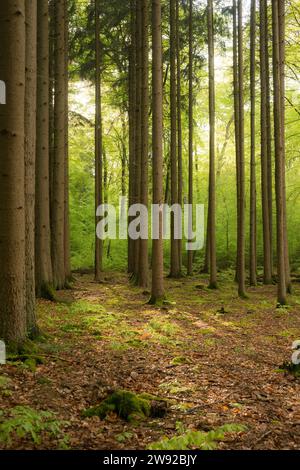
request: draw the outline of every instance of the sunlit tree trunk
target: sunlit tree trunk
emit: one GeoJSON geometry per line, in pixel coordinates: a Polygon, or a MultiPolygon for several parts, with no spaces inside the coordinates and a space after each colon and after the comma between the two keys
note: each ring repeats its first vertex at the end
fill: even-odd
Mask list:
{"type": "Polygon", "coordinates": [[[64,0],[65,20],[65,32],[64,30],[65,36],[65,186],[64,209],[64,251],[65,273],[65,277],[67,281],[71,280],[71,270],[70,247],[70,231],[69,208],[69,154],[68,150],[69,144],[69,124],[68,120],[69,116],[69,108],[68,104],[69,90],[69,74],[68,70],[69,64],[69,31],[68,8],[68,0],[64,0]]]}
{"type": "Polygon", "coordinates": [[[208,0],[207,8],[208,38],[209,82],[209,126],[210,130],[209,135],[209,203],[210,218],[209,231],[210,276],[209,287],[213,289],[217,288],[217,277],[216,254],[216,206],[215,183],[215,82],[214,59],[214,27],[213,23],[214,19],[213,8],[213,4],[212,0],[208,0]]]}
{"type": "MultiPolygon", "coordinates": [[[[148,155],[149,139],[148,135],[149,131],[148,119],[149,111],[149,67],[148,63],[149,59],[149,47],[148,24],[148,0],[142,0],[142,54],[141,63],[142,67],[141,78],[141,176],[140,201],[144,206],[148,208],[148,155]]],[[[142,287],[147,287],[148,283],[148,239],[141,239],[140,241],[138,275],[138,284],[142,287]]]]}
{"type": "Polygon", "coordinates": [[[255,146],[256,142],[255,134],[256,130],[255,119],[255,104],[256,92],[255,88],[256,70],[256,0],[252,0],[251,3],[250,36],[250,89],[251,111],[251,152],[250,161],[251,159],[250,168],[250,258],[249,262],[250,270],[250,285],[255,286],[257,283],[257,224],[256,201],[256,150],[255,146]]]}
{"type": "Polygon", "coordinates": [[[19,346],[26,337],[26,321],[25,300],[26,296],[25,285],[25,236],[24,157],[24,111],[25,69],[25,0],[1,0],[0,5],[0,62],[1,78],[6,84],[6,104],[0,106],[0,247],[0,338],[14,346],[19,346]]]}
{"type": "MultiPolygon", "coordinates": [[[[193,132],[194,128],[193,123],[193,0],[189,0],[189,64],[188,68],[189,84],[189,131],[188,154],[189,165],[188,176],[188,201],[191,209],[193,204],[193,132]]],[[[192,276],[193,266],[193,253],[190,249],[187,254],[187,274],[192,276]]],[[[192,209],[190,211],[190,215],[189,226],[192,227],[192,209]]]]}
{"type": "MultiPolygon", "coordinates": [[[[233,0],[233,80],[234,102],[234,115],[235,137],[235,143],[236,165],[236,182],[237,204],[237,239],[238,241],[239,226],[238,222],[239,216],[240,184],[240,142],[239,131],[240,133],[239,124],[239,86],[238,63],[238,52],[237,29],[237,4],[236,0],[233,0]]],[[[236,281],[238,281],[238,252],[237,250],[236,263],[236,281]]]]}
{"type": "Polygon", "coordinates": [[[278,3],[279,25],[279,41],[280,75],[280,79],[281,107],[282,142],[283,164],[283,194],[284,216],[284,242],[285,260],[286,282],[287,291],[292,294],[292,288],[290,270],[289,252],[288,241],[287,219],[286,200],[286,185],[285,168],[286,164],[285,151],[285,1],[281,0],[278,3]]]}
{"type": "MultiPolygon", "coordinates": [[[[159,205],[163,204],[163,94],[162,71],[162,40],[161,17],[161,0],[152,0],[152,95],[152,139],[153,171],[152,179],[153,187],[153,204],[159,205]]],[[[163,277],[163,245],[162,222],[162,213],[160,210],[159,217],[158,238],[152,240],[152,286],[150,303],[154,304],[163,301],[165,295],[163,277]]]]}
{"type": "MultiPolygon", "coordinates": [[[[99,0],[95,0],[95,5],[95,101],[96,99],[95,106],[95,211],[103,202],[103,187],[102,183],[103,177],[103,161],[102,148],[102,126],[101,103],[101,64],[100,41],[100,21],[99,0]]],[[[96,234],[95,243],[95,281],[101,281],[103,265],[103,241],[96,234]]],[[[99,222],[99,217],[96,217],[96,227],[99,222]]]]}
{"type": "Polygon", "coordinates": [[[36,148],[36,115],[37,57],[37,0],[25,0],[26,37],[25,92],[25,205],[25,234],[26,246],[25,250],[26,268],[26,305],[27,327],[28,332],[31,337],[35,336],[37,332],[35,309],[35,206],[35,170],[36,148]]]}
{"type": "Polygon", "coordinates": [[[263,234],[264,256],[264,283],[269,285],[272,281],[271,241],[270,198],[270,192],[269,188],[270,184],[270,167],[268,145],[268,91],[268,86],[267,67],[268,59],[267,36],[268,28],[266,24],[267,20],[267,0],[262,0],[260,3],[260,72],[261,94],[261,183],[262,205],[263,234]]]}
{"type": "Polygon", "coordinates": [[[279,13],[279,0],[273,0],[272,5],[273,50],[273,70],[274,92],[274,127],[275,149],[275,177],[277,230],[277,263],[278,285],[278,303],[283,306],[287,301],[285,253],[284,222],[284,213],[285,209],[284,204],[284,180],[283,176],[284,172],[284,159],[283,142],[284,144],[282,121],[282,104],[281,95],[282,91],[281,87],[280,46],[279,13]]]}
{"type": "Polygon", "coordinates": [[[42,296],[48,298],[52,296],[52,287],[53,281],[51,255],[50,220],[50,206],[49,143],[49,45],[49,9],[47,0],[39,0],[37,3],[37,15],[38,19],[37,26],[37,123],[36,146],[36,189],[35,212],[35,260],[36,292],[38,296],[42,296]]]}

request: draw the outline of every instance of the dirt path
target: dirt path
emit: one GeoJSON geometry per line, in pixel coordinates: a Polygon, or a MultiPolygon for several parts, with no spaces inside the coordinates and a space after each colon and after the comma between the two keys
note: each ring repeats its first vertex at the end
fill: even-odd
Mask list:
{"type": "MultiPolygon", "coordinates": [[[[77,276],[74,291],[59,294],[70,301],[65,304],[39,303],[39,321],[46,336],[40,344],[45,355],[43,364],[38,365],[35,370],[21,363],[1,366],[0,375],[11,379],[4,391],[0,384],[0,406],[5,410],[20,405],[40,410],[49,410],[57,413],[57,419],[68,421],[65,431],[70,437],[68,447],[82,449],[142,449],[166,435],[173,436],[176,432],[176,423],[180,422],[184,428],[207,431],[227,423],[240,423],[247,426],[247,431],[226,439],[218,447],[228,449],[300,449],[300,380],[277,371],[284,360],[290,360],[292,342],[300,337],[300,304],[295,295],[288,309],[275,309],[275,287],[261,287],[250,291],[249,299],[242,301],[237,298],[235,285],[224,276],[220,283],[220,291],[209,291],[201,277],[167,282],[167,291],[171,303],[163,308],[153,308],[146,304],[149,295],[129,285],[126,275],[108,274],[105,284],[95,284],[88,275],[77,276]],[[82,419],[81,411],[100,401],[110,389],[120,388],[138,392],[146,392],[171,399],[169,411],[164,419],[150,419],[137,425],[129,424],[111,415],[101,422],[98,418],[82,419]]],[[[9,448],[56,448],[58,441],[45,434],[40,444],[34,444],[30,441],[14,437],[9,448]]]]}

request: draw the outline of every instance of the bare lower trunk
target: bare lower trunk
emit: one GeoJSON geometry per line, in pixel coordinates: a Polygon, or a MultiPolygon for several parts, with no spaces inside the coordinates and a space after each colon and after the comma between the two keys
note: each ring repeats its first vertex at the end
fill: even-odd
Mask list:
{"type": "Polygon", "coordinates": [[[1,0],[0,5],[0,62],[1,78],[6,84],[6,104],[0,106],[0,217],[1,221],[0,228],[0,338],[14,346],[20,345],[26,336],[25,291],[25,209],[24,186],[24,111],[25,69],[25,0],[1,0]]]}
{"type": "MultiPolygon", "coordinates": [[[[189,167],[188,184],[189,188],[188,193],[188,203],[192,209],[193,203],[193,0],[189,0],[189,73],[188,71],[189,77],[189,134],[188,151],[189,167]]],[[[187,254],[187,274],[192,276],[193,266],[193,252],[189,250],[187,254]]],[[[190,214],[189,226],[192,227],[193,218],[192,215],[192,211],[191,209],[190,214]]]]}
{"type": "Polygon", "coordinates": [[[37,331],[35,308],[35,226],[35,169],[36,147],[36,107],[37,47],[37,0],[25,0],[26,14],[26,71],[25,76],[26,80],[25,85],[25,200],[26,204],[25,211],[25,233],[26,245],[25,249],[26,269],[26,306],[27,330],[30,336],[35,336],[37,331]]]}
{"type": "MultiPolygon", "coordinates": [[[[163,95],[162,72],[162,41],[161,18],[161,0],[152,0],[152,50],[153,54],[152,67],[152,95],[153,99],[152,108],[152,142],[153,164],[153,204],[163,205],[163,95]]],[[[163,278],[163,250],[162,217],[162,212],[160,212],[159,223],[158,238],[152,240],[152,286],[150,303],[157,303],[162,302],[165,296],[163,278]]]]}
{"type": "Polygon", "coordinates": [[[255,89],[256,67],[255,59],[256,37],[256,0],[251,0],[251,16],[250,39],[250,88],[251,110],[251,142],[250,185],[250,258],[249,262],[250,270],[250,285],[255,286],[257,283],[257,226],[256,203],[256,160],[255,137],[256,126],[255,125],[255,98],[256,94],[255,89]]]}
{"type": "MultiPolygon", "coordinates": [[[[176,0],[176,40],[177,70],[177,140],[178,162],[178,203],[182,208],[183,198],[183,181],[182,158],[182,126],[181,107],[182,103],[181,96],[181,68],[180,47],[179,14],[179,0],[176,0]]],[[[179,272],[181,272],[182,266],[182,240],[178,240],[178,254],[179,272]]]]}
{"type": "Polygon", "coordinates": [[[68,91],[69,77],[68,69],[69,63],[69,51],[68,47],[69,37],[69,28],[68,15],[67,0],[64,1],[65,17],[65,86],[65,186],[64,209],[64,253],[65,257],[64,261],[65,267],[65,276],[67,281],[71,279],[71,271],[70,248],[70,231],[69,208],[69,154],[68,150],[69,130],[68,116],[69,112],[68,100],[69,90],[68,91]]]}
{"type": "Polygon", "coordinates": [[[39,0],[37,3],[38,16],[37,29],[37,125],[36,144],[36,191],[35,214],[36,219],[35,224],[35,263],[36,285],[36,292],[38,296],[49,296],[49,287],[53,284],[51,254],[50,221],[50,206],[49,195],[50,191],[49,176],[49,72],[49,13],[47,0],[39,0]]]}

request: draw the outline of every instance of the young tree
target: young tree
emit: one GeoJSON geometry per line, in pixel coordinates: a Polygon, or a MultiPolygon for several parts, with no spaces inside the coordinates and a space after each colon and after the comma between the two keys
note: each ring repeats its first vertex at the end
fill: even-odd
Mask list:
{"type": "MultiPolygon", "coordinates": [[[[149,107],[149,47],[148,24],[148,0],[142,0],[142,10],[141,14],[142,18],[142,32],[141,45],[142,43],[141,64],[142,68],[141,75],[141,177],[140,200],[141,204],[148,208],[148,154],[149,146],[148,141],[149,127],[148,123],[149,107]]],[[[138,275],[138,283],[140,287],[148,287],[148,239],[140,239],[138,275]]]]}
{"type": "Polygon", "coordinates": [[[251,151],[250,161],[251,159],[250,168],[250,258],[249,262],[250,270],[250,285],[256,286],[257,282],[257,224],[256,201],[256,152],[255,145],[256,141],[255,134],[256,130],[255,121],[255,106],[256,92],[255,88],[256,70],[256,0],[251,0],[250,34],[250,89],[251,111],[251,151]]]}
{"type": "MultiPolygon", "coordinates": [[[[189,218],[189,225],[190,229],[192,228],[193,218],[192,208],[193,202],[193,133],[194,129],[193,120],[193,0],[189,0],[189,63],[188,67],[189,87],[189,130],[188,153],[189,166],[188,175],[188,202],[190,207],[189,218]]],[[[193,264],[193,253],[190,249],[187,254],[187,274],[192,276],[193,264]]]]}
{"type": "MultiPolygon", "coordinates": [[[[176,91],[176,0],[170,0],[170,118],[171,124],[170,147],[171,180],[171,205],[178,203],[178,178],[177,155],[177,114],[176,91]]],[[[175,219],[173,211],[171,214],[171,245],[170,268],[170,277],[174,278],[179,277],[180,273],[179,262],[178,241],[175,237],[175,219]]]]}
{"type": "Polygon", "coordinates": [[[55,288],[60,289],[65,286],[65,255],[64,251],[65,241],[64,233],[65,221],[65,142],[66,135],[65,130],[66,119],[65,114],[65,72],[65,55],[66,51],[65,38],[65,0],[57,0],[54,5],[55,9],[55,74],[54,72],[55,84],[54,117],[54,137],[53,174],[52,200],[51,203],[51,230],[52,252],[53,279],[55,288]]]}
{"type": "MultiPolygon", "coordinates": [[[[153,164],[153,204],[159,205],[163,204],[163,111],[163,94],[162,71],[162,40],[161,17],[161,0],[152,0],[152,142],[153,164]]],[[[165,296],[163,278],[163,244],[162,221],[162,212],[160,209],[159,216],[158,239],[153,238],[152,245],[152,286],[150,303],[154,304],[162,301],[165,296]]]]}
{"type": "MultiPolygon", "coordinates": [[[[102,188],[103,172],[102,137],[102,125],[101,102],[101,68],[100,37],[100,21],[99,0],[95,0],[95,212],[97,207],[103,203],[103,186],[102,188]]],[[[101,279],[103,256],[103,242],[96,234],[95,241],[95,280],[99,282],[101,279]]],[[[96,217],[96,227],[99,221],[99,217],[96,217]]]]}
{"type": "Polygon", "coordinates": [[[267,40],[268,28],[267,24],[268,20],[267,13],[267,0],[262,0],[260,3],[260,72],[261,94],[261,183],[262,205],[263,234],[264,256],[264,283],[268,285],[272,283],[271,230],[270,197],[270,183],[272,186],[272,181],[270,181],[270,168],[268,144],[269,140],[268,135],[268,77],[267,69],[268,65],[268,53],[267,40]]]}
{"type": "Polygon", "coordinates": [[[26,337],[25,288],[25,238],[24,143],[25,54],[25,0],[1,0],[0,5],[0,61],[1,79],[6,83],[6,104],[0,106],[0,222],[0,338],[14,346],[20,345],[26,337]]]}
{"type": "Polygon", "coordinates": [[[39,0],[37,3],[37,107],[36,152],[36,180],[35,223],[35,266],[36,288],[37,296],[51,297],[51,289],[53,281],[51,257],[50,218],[50,204],[49,195],[50,191],[49,160],[49,9],[47,0],[39,0]]]}
{"type": "Polygon", "coordinates": [[[284,165],[284,152],[283,148],[284,144],[282,109],[282,104],[281,93],[282,95],[281,80],[280,49],[280,43],[282,32],[279,27],[279,6],[280,0],[273,0],[272,5],[272,19],[273,41],[273,70],[274,92],[274,128],[275,150],[275,183],[276,199],[277,239],[277,259],[278,291],[277,296],[279,305],[285,305],[287,301],[286,274],[285,251],[285,237],[284,233],[285,227],[284,219],[285,215],[284,198],[284,174],[285,170],[284,165]]]}
{"type": "Polygon", "coordinates": [[[215,82],[214,59],[214,23],[213,4],[212,0],[208,0],[207,7],[208,40],[209,83],[209,167],[209,211],[210,215],[209,224],[209,231],[210,277],[209,287],[213,289],[217,288],[217,277],[216,254],[216,206],[215,183],[215,82]]]}
{"type": "Polygon", "coordinates": [[[25,87],[25,243],[26,277],[26,305],[27,329],[30,336],[34,336],[37,332],[35,310],[35,259],[34,255],[35,251],[35,170],[36,148],[36,102],[37,70],[37,0],[25,0],[26,40],[25,87]]]}

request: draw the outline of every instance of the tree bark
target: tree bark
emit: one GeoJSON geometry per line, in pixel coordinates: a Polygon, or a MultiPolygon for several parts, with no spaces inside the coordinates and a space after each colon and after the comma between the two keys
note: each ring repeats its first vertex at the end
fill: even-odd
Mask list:
{"type": "Polygon", "coordinates": [[[238,288],[239,296],[243,298],[246,296],[245,289],[245,167],[244,144],[244,77],[243,44],[243,19],[242,0],[238,0],[238,69],[239,91],[239,176],[240,180],[239,185],[239,190],[238,213],[239,211],[238,222],[238,288]]]}
{"type": "Polygon", "coordinates": [[[25,208],[24,185],[25,181],[24,158],[24,117],[25,63],[25,0],[1,0],[0,5],[0,61],[1,79],[6,83],[6,104],[0,106],[0,217],[1,222],[0,229],[0,337],[11,345],[17,347],[22,343],[26,336],[25,289],[25,208]]]}
{"type": "MultiPolygon", "coordinates": [[[[95,0],[95,213],[99,205],[100,206],[103,202],[103,187],[102,183],[103,177],[102,127],[101,98],[101,62],[100,39],[100,21],[99,0],[95,0]]],[[[95,235],[95,279],[97,282],[101,281],[103,266],[103,240],[99,239],[97,235],[95,235]]],[[[96,216],[96,228],[101,218],[97,217],[96,216]]]]}
{"type": "Polygon", "coordinates": [[[27,328],[28,334],[32,337],[36,336],[37,330],[35,308],[35,170],[36,148],[36,109],[37,103],[36,99],[37,75],[37,0],[25,0],[25,7],[26,31],[26,53],[25,76],[25,236],[26,244],[25,249],[26,271],[26,306],[27,328]]]}
{"type": "Polygon", "coordinates": [[[271,224],[270,215],[272,200],[270,203],[270,159],[268,147],[268,82],[267,71],[268,57],[267,36],[268,28],[266,24],[267,22],[267,0],[262,0],[260,3],[260,71],[261,93],[261,183],[262,205],[263,234],[264,256],[264,284],[272,284],[271,239],[271,224]]]}
{"type": "MultiPolygon", "coordinates": [[[[141,5],[142,10],[141,14],[142,20],[142,36],[141,71],[141,176],[140,199],[141,204],[148,208],[148,158],[149,136],[148,138],[149,130],[148,120],[149,112],[149,67],[148,63],[149,59],[149,47],[148,24],[148,0],[142,0],[141,5]]],[[[148,287],[148,239],[140,239],[138,275],[138,285],[142,287],[148,287]]]]}
{"type": "MultiPolygon", "coordinates": [[[[171,124],[170,147],[171,180],[171,205],[178,204],[178,183],[177,148],[177,114],[176,91],[176,0],[170,0],[170,118],[171,124]]],[[[171,234],[170,267],[170,277],[176,278],[180,276],[178,249],[178,244],[179,240],[175,239],[175,219],[173,211],[171,214],[171,234]]]]}
{"type": "MultiPolygon", "coordinates": [[[[193,125],[193,0],[189,0],[189,64],[188,68],[189,92],[189,131],[188,154],[189,167],[188,172],[188,203],[192,209],[193,203],[193,130],[194,132],[193,125]]],[[[193,253],[190,249],[187,254],[187,274],[192,276],[193,266],[193,253]]],[[[189,221],[189,225],[192,226],[193,218],[191,209],[190,214],[191,220],[189,221]]]]}
{"type": "Polygon", "coordinates": [[[70,235],[69,205],[69,154],[68,150],[69,144],[69,124],[68,120],[69,110],[68,100],[69,92],[69,73],[68,69],[69,65],[69,49],[68,45],[69,41],[69,32],[68,9],[68,0],[64,0],[65,20],[64,24],[65,28],[64,32],[65,36],[65,184],[64,207],[64,251],[65,277],[67,282],[71,280],[72,275],[71,274],[70,235]]]}
{"type": "Polygon", "coordinates": [[[39,0],[37,3],[37,15],[38,19],[37,26],[37,120],[36,147],[36,190],[35,213],[35,264],[36,286],[36,293],[38,297],[47,297],[51,296],[51,287],[53,282],[51,256],[50,217],[50,201],[49,196],[50,192],[49,169],[50,168],[49,161],[49,9],[47,0],[39,0]]]}
{"type": "Polygon", "coordinates": [[[284,171],[283,133],[282,122],[281,78],[280,69],[280,50],[279,11],[279,0],[273,0],[272,5],[272,18],[273,40],[273,70],[274,92],[274,128],[275,150],[275,183],[276,199],[277,239],[277,259],[278,289],[277,296],[279,305],[285,305],[287,301],[285,253],[284,224],[284,181],[283,177],[284,171]]]}
{"type": "Polygon", "coordinates": [[[64,233],[65,221],[65,140],[66,137],[65,130],[66,119],[65,114],[65,36],[65,15],[64,0],[57,0],[54,5],[55,9],[55,71],[54,75],[55,79],[54,125],[54,144],[53,167],[53,180],[51,220],[52,261],[53,265],[53,279],[55,288],[62,289],[65,285],[65,255],[64,251],[65,241],[64,233]]]}
{"type": "MultiPolygon", "coordinates": [[[[162,40],[161,17],[161,0],[152,0],[152,95],[152,137],[153,169],[153,204],[163,205],[163,94],[162,71],[162,40]]],[[[163,277],[163,244],[162,221],[162,211],[159,211],[159,221],[158,238],[152,240],[152,286],[150,303],[155,304],[163,301],[165,297],[163,277]]]]}
{"type": "Polygon", "coordinates": [[[213,8],[213,4],[212,0],[208,0],[207,7],[208,39],[209,84],[209,164],[209,210],[210,214],[209,227],[209,249],[210,261],[209,265],[210,269],[210,279],[209,286],[212,290],[217,288],[217,277],[216,254],[216,205],[215,182],[215,82],[214,59],[214,27],[213,23],[214,19],[213,8]]]}
{"type": "MultiPolygon", "coordinates": [[[[181,108],[182,104],[181,93],[181,71],[180,42],[179,17],[179,0],[176,0],[176,48],[177,82],[177,138],[178,178],[178,202],[181,208],[182,207],[183,201],[183,180],[182,157],[182,123],[181,108]]],[[[182,240],[178,240],[178,255],[179,271],[181,274],[182,264],[182,240]]]]}
{"type": "Polygon", "coordinates": [[[250,161],[251,159],[250,168],[250,258],[249,262],[250,270],[250,286],[256,286],[257,282],[257,222],[256,199],[256,147],[255,149],[256,141],[255,134],[256,130],[255,119],[255,106],[256,92],[255,88],[256,70],[256,0],[251,0],[251,7],[250,32],[250,89],[251,111],[251,152],[250,161]]]}

